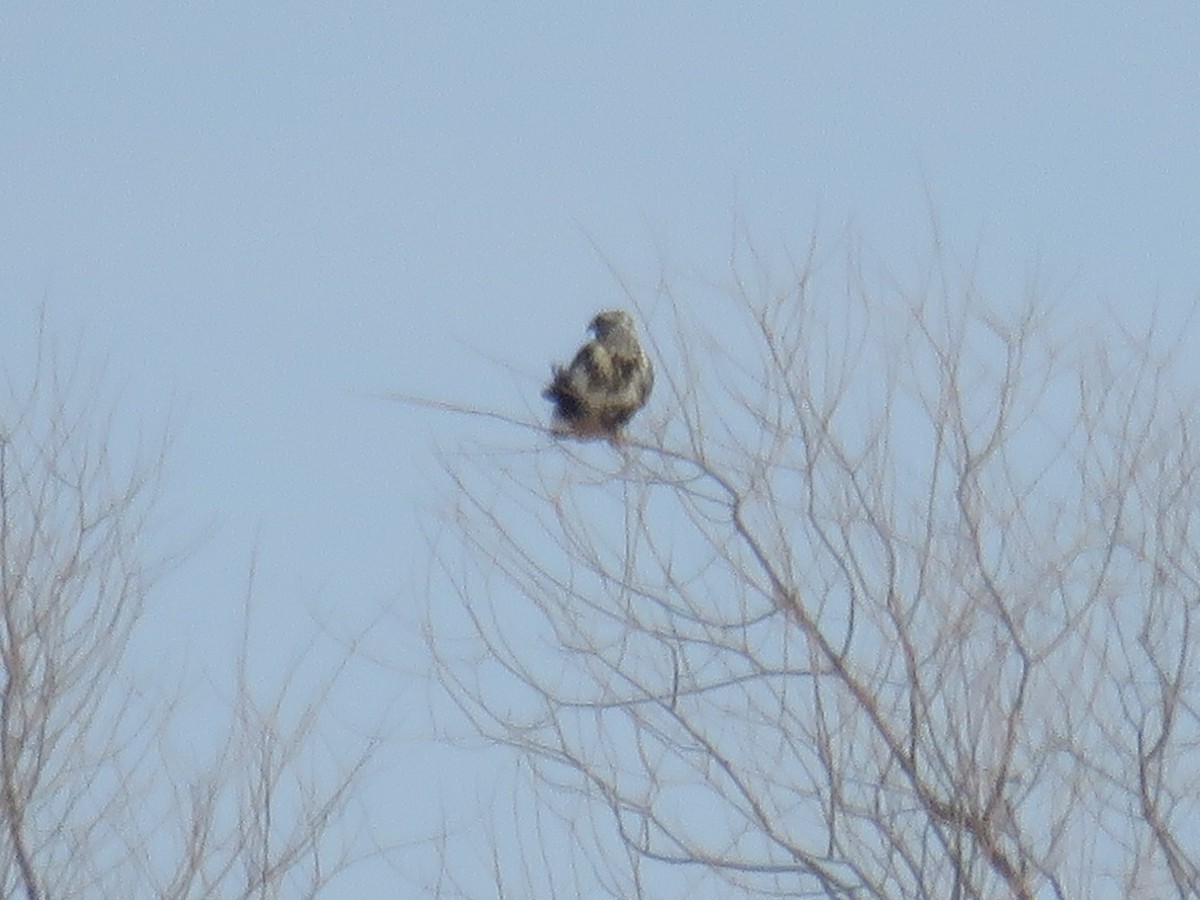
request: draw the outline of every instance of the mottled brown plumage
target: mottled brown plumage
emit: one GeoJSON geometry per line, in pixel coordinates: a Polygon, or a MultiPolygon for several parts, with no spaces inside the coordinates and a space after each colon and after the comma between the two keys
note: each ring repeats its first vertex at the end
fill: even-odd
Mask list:
{"type": "Polygon", "coordinates": [[[632,316],[624,310],[608,310],[597,314],[588,327],[596,336],[581,347],[569,366],[552,366],[553,379],[543,392],[545,398],[555,403],[554,428],[560,432],[582,438],[605,437],[611,440],[618,440],[620,430],[647,401],[653,385],[653,367],[638,341],[632,316]]]}

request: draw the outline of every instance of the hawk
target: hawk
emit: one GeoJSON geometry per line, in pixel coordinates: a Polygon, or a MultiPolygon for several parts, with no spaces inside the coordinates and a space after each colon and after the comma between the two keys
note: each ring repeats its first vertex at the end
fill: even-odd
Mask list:
{"type": "Polygon", "coordinates": [[[556,431],[582,438],[604,437],[614,441],[619,438],[619,431],[647,401],[653,385],[654,376],[652,364],[638,341],[632,316],[624,310],[606,310],[596,315],[588,327],[596,336],[580,347],[569,367],[554,365],[552,379],[542,396],[555,404],[554,427],[556,431]]]}

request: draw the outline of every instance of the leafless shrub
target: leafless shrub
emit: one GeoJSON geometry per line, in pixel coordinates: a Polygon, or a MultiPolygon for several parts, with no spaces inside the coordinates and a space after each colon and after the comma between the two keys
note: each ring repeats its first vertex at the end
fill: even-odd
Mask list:
{"type": "Polygon", "coordinates": [[[782,278],[745,246],[732,256],[728,282],[692,306],[667,285],[648,298],[631,291],[656,339],[659,391],[623,449],[542,439],[526,450],[481,445],[447,457],[448,513],[431,540],[440,590],[430,590],[425,629],[438,680],[477,736],[513,749],[535,784],[512,801],[525,826],[493,837],[492,879],[503,897],[515,882],[541,896],[1148,897],[1200,895],[1200,675],[1191,630],[1200,594],[1200,456],[1189,432],[1197,414],[1169,340],[1152,324],[1141,332],[1071,320],[1034,293],[1019,303],[997,302],[938,250],[927,271],[907,280],[866,272],[859,252],[822,254],[818,243],[782,278]],[[532,827],[557,816],[561,828],[532,827]]]}
{"type": "MultiPolygon", "coordinates": [[[[156,552],[152,517],[163,471],[163,442],[141,444],[136,427],[121,427],[118,405],[106,399],[102,375],[60,352],[42,327],[33,374],[23,377],[9,369],[0,411],[0,897],[297,897],[314,895],[355,859],[333,835],[374,748],[339,757],[324,749],[322,719],[330,693],[352,649],[330,664],[307,695],[286,683],[274,694],[244,677],[251,644],[231,649],[229,665],[238,669],[235,694],[211,727],[214,750],[210,765],[174,757],[168,734],[181,712],[179,695],[130,679],[125,652],[151,604],[161,576],[175,560],[156,552]]],[[[182,677],[167,671],[164,684],[182,677]]]]}

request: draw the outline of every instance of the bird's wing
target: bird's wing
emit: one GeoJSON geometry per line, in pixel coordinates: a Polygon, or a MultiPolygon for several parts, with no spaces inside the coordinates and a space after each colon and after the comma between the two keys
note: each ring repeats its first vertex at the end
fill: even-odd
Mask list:
{"type": "Polygon", "coordinates": [[[611,393],[621,398],[622,402],[627,402],[638,407],[644,404],[653,385],[654,373],[649,359],[635,342],[632,347],[624,348],[611,355],[614,376],[612,380],[611,393]]]}
{"type": "Polygon", "coordinates": [[[639,401],[639,407],[645,405],[653,388],[655,375],[653,366],[648,356],[642,353],[638,369],[637,390],[639,401]]]}
{"type": "Polygon", "coordinates": [[[581,347],[571,364],[569,370],[573,384],[581,391],[591,392],[609,390],[616,376],[613,358],[608,349],[599,341],[593,340],[581,347]]]}

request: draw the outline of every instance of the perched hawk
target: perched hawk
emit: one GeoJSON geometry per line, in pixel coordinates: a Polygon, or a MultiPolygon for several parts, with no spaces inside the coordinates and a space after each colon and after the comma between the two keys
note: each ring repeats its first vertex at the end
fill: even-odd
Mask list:
{"type": "Polygon", "coordinates": [[[632,317],[625,310],[609,310],[598,313],[588,327],[596,336],[580,348],[569,366],[552,366],[553,378],[542,395],[555,404],[554,427],[560,432],[582,438],[601,437],[617,440],[620,430],[646,402],[652,389],[654,375],[651,363],[638,342],[632,317]]]}

